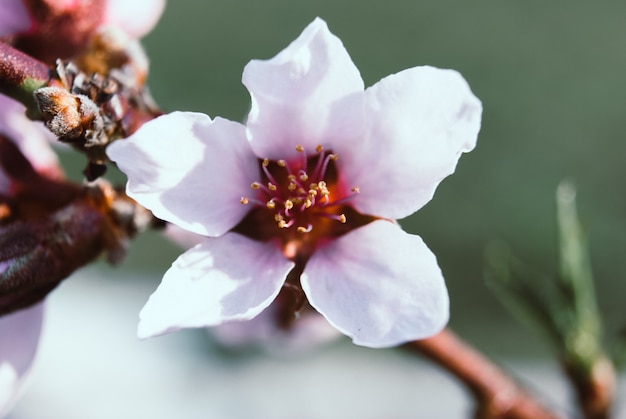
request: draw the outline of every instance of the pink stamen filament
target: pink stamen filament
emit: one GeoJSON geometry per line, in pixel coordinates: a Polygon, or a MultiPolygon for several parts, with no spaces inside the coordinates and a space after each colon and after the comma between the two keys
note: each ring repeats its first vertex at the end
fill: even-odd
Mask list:
{"type": "Polygon", "coordinates": [[[307,166],[308,158],[306,151],[303,146],[298,144],[296,147],[296,151],[302,153],[302,167],[306,167],[307,166]]]}
{"type": "Polygon", "coordinates": [[[344,197],[340,199],[335,201],[328,202],[324,205],[327,207],[331,207],[335,206],[342,205],[354,199],[358,193],[358,189],[357,191],[353,191],[353,194],[344,197]]]}
{"type": "Polygon", "coordinates": [[[271,174],[267,168],[269,161],[268,159],[264,159],[263,163],[262,164],[262,168],[264,172],[268,179],[272,184],[277,185],[279,184],[276,180],[271,174]]]}

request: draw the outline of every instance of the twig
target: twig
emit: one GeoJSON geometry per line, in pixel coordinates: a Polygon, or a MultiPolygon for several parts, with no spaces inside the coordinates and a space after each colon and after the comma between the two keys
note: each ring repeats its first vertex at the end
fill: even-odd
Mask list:
{"type": "Polygon", "coordinates": [[[466,385],[477,400],[478,405],[475,417],[479,419],[557,419],[558,416],[542,407],[538,401],[522,389],[508,376],[499,368],[481,354],[460,339],[449,330],[444,330],[435,336],[427,339],[411,342],[405,346],[409,349],[419,351],[454,375],[466,385]]]}
{"type": "Polygon", "coordinates": [[[47,85],[50,79],[50,70],[47,65],[15,49],[7,44],[0,42],[0,93],[5,94],[23,103],[28,109],[31,115],[39,115],[33,94],[35,90],[43,86],[47,85]]]}

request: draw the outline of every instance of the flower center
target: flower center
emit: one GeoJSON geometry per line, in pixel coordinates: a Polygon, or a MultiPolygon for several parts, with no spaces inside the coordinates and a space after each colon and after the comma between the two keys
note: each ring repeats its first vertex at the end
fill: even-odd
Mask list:
{"type": "Polygon", "coordinates": [[[316,247],[328,239],[339,236],[352,229],[372,221],[375,217],[363,216],[347,204],[360,192],[358,186],[347,187],[342,183],[336,162],[340,156],[317,146],[315,155],[308,156],[303,147],[299,144],[296,148],[300,156],[290,161],[282,160],[272,161],[268,159],[261,160],[261,179],[252,183],[251,188],[254,192],[248,197],[242,197],[240,203],[252,206],[251,212],[235,230],[250,237],[265,240],[278,238],[284,254],[290,259],[303,258],[307,259],[316,247]]]}

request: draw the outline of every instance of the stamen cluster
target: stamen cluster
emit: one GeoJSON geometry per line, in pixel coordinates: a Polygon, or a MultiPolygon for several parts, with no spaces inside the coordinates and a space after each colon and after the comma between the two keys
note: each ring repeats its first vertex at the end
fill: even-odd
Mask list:
{"type": "MultiPolygon", "coordinates": [[[[285,229],[294,226],[298,232],[303,233],[311,232],[314,226],[316,217],[330,218],[346,224],[347,219],[344,213],[338,213],[337,209],[354,195],[343,196],[337,185],[337,176],[334,164],[338,159],[338,155],[326,150],[319,144],[316,148],[316,155],[309,157],[302,145],[297,145],[296,150],[301,154],[301,158],[291,162],[284,160],[271,161],[266,158],[261,161],[261,165],[264,181],[256,181],[251,184],[252,190],[261,192],[261,198],[244,197],[239,201],[243,204],[252,204],[264,207],[275,212],[274,219],[279,229],[285,229]]],[[[352,187],[351,192],[358,193],[358,187],[352,187]]]]}

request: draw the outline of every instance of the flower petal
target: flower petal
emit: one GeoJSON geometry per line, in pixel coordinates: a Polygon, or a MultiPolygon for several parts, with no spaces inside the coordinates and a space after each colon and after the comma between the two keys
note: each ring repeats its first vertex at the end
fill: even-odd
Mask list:
{"type": "Polygon", "coordinates": [[[9,411],[19,395],[23,381],[34,359],[39,340],[43,315],[43,302],[28,308],[0,317],[0,418],[4,416],[9,411]]]}
{"type": "Polygon", "coordinates": [[[25,5],[23,0],[0,0],[0,10],[2,11],[0,14],[0,37],[25,32],[31,28],[32,24],[28,10],[25,5]]]}
{"type": "Polygon", "coordinates": [[[135,0],[131,1],[125,0],[107,0],[103,24],[111,24],[121,28],[130,36],[134,38],[138,38],[142,37],[152,30],[161,16],[165,8],[165,0],[135,0]]]}
{"type": "Polygon", "coordinates": [[[284,258],[279,248],[267,243],[255,241],[234,233],[229,233],[219,238],[209,238],[180,256],[166,273],[160,285],[140,313],[139,337],[144,338],[166,333],[187,327],[215,326],[229,321],[248,320],[256,316],[274,300],[294,263],[284,258]]]}
{"type": "Polygon", "coordinates": [[[340,40],[329,31],[325,22],[317,17],[297,39],[271,60],[253,60],[244,68],[243,83],[250,92],[252,103],[247,123],[248,135],[255,153],[261,158],[280,159],[289,159],[296,156],[295,146],[300,143],[312,154],[319,143],[329,148],[328,144],[334,139],[355,135],[353,128],[361,126],[350,121],[362,115],[346,103],[352,94],[362,95],[364,86],[359,73],[340,40]]]}
{"type": "Polygon", "coordinates": [[[357,209],[364,213],[396,219],[403,218],[418,210],[431,199],[439,182],[454,171],[461,153],[471,151],[475,146],[479,129],[482,110],[481,102],[474,96],[466,82],[458,72],[427,67],[415,67],[387,77],[366,91],[366,114],[369,126],[367,135],[362,145],[353,148],[350,154],[342,158],[341,170],[347,184],[360,186],[360,194],[352,202],[357,209]]]}
{"type": "Polygon", "coordinates": [[[220,236],[237,224],[249,210],[239,199],[245,194],[250,194],[250,184],[259,178],[259,165],[249,146],[241,124],[218,118],[213,121],[202,113],[174,112],[144,124],[137,132],[127,139],[113,143],[107,150],[109,156],[129,178],[127,194],[150,210],[158,217],[195,233],[211,236],[220,236]]]}
{"type": "Polygon", "coordinates": [[[327,318],[330,323],[343,333],[351,337],[355,344],[372,347],[388,347],[434,335],[444,327],[449,317],[449,302],[446,287],[435,257],[419,237],[406,233],[397,225],[383,220],[379,220],[350,232],[317,251],[308,262],[301,279],[303,288],[312,306],[327,318]]]}

